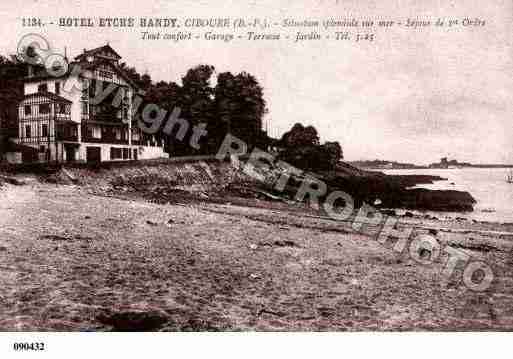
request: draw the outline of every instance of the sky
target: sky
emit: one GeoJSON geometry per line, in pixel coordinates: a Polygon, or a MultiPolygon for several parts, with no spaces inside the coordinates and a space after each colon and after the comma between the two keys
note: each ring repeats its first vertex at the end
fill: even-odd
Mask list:
{"type": "Polygon", "coordinates": [[[513,0],[422,0],[316,0],[308,1],[274,0],[159,1],[155,0],[135,1],[20,0],[2,1],[0,5],[0,54],[15,53],[19,39],[28,32],[36,32],[46,37],[52,48],[75,56],[83,50],[101,46],[108,42],[128,64],[150,74],[154,80],[179,81],[188,69],[199,64],[212,64],[218,73],[228,71],[235,73],[245,71],[254,74],[263,87],[269,111],[266,117],[272,135],[280,136],[296,122],[316,126],[322,141],[340,141],[346,160],[381,159],[424,164],[438,161],[443,156],[476,163],[513,163],[513,0]],[[289,41],[235,41],[227,42],[202,40],[176,43],[164,40],[141,40],[141,28],[118,29],[45,27],[41,30],[21,27],[21,17],[38,16],[56,21],[60,17],[176,17],[180,18],[245,17],[266,17],[278,21],[285,19],[369,18],[374,20],[387,19],[404,22],[408,19],[450,19],[479,18],[487,21],[484,27],[430,29],[375,29],[375,41],[364,43],[325,41],[295,42],[289,41]]]}

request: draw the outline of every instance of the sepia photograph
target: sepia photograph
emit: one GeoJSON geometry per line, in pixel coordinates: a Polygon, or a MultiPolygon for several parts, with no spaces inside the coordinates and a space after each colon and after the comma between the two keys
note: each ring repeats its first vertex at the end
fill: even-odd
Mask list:
{"type": "Polygon", "coordinates": [[[360,349],[386,334],[400,342],[412,337],[414,354],[426,344],[416,334],[444,333],[441,338],[467,339],[464,346],[513,330],[513,0],[438,0],[259,0],[251,1],[13,0],[0,3],[0,346],[10,358],[25,352],[68,356],[70,343],[81,343],[79,351],[92,354],[99,346],[85,344],[112,338],[130,354],[130,345],[185,338],[188,348],[201,347],[200,333],[210,333],[212,342],[224,347],[248,342],[257,351],[268,340],[279,346],[281,338],[297,351],[311,339],[312,355],[329,356],[332,348],[317,341],[332,335],[335,343],[355,340],[360,349]]]}

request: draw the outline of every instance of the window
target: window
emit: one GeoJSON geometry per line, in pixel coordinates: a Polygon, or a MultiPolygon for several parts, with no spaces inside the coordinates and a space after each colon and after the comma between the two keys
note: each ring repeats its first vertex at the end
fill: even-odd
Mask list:
{"type": "Polygon", "coordinates": [[[25,136],[26,138],[30,138],[31,136],[31,127],[30,125],[26,125],[25,128],[25,136]]]}
{"type": "Polygon", "coordinates": [[[86,93],[83,93],[86,98],[94,98],[96,94],[96,86],[98,86],[100,87],[101,82],[97,82],[96,80],[92,80],[88,83],[90,84],[86,87],[84,85],[83,91],[86,93]],[[88,94],[87,96],[84,94],[88,94]]]}
{"type": "Polygon", "coordinates": [[[117,148],[111,147],[110,151],[110,155],[111,159],[122,159],[122,150],[121,148],[117,148]]]}
{"type": "Polygon", "coordinates": [[[130,149],[128,148],[123,148],[123,159],[129,159],[130,157],[130,149]]]}
{"type": "Polygon", "coordinates": [[[38,92],[48,92],[48,85],[45,83],[38,85],[38,92]]]}
{"type": "Polygon", "coordinates": [[[82,83],[82,90],[81,99],[83,100],[87,100],[89,97],[91,83],[88,79],[84,79],[82,83]]]}
{"type": "Polygon", "coordinates": [[[139,141],[140,137],[139,139],[139,133],[137,131],[133,131],[132,134],[132,140],[135,141],[139,141]]]}
{"type": "Polygon", "coordinates": [[[60,140],[64,138],[64,126],[62,124],[58,124],[56,127],[56,137],[59,141],[60,140]]]}
{"type": "Polygon", "coordinates": [[[101,137],[101,131],[99,127],[93,126],[88,126],[87,129],[87,135],[89,138],[93,138],[100,139],[101,137]]]}
{"type": "Polygon", "coordinates": [[[55,85],[55,94],[60,95],[60,82],[56,82],[55,85]]]}
{"type": "Polygon", "coordinates": [[[31,106],[26,105],[25,107],[24,105],[24,112],[26,116],[31,115],[32,111],[31,110],[31,106]]]}
{"type": "Polygon", "coordinates": [[[42,127],[41,132],[43,137],[47,137],[48,135],[48,125],[46,124],[42,124],[42,127]]]}
{"type": "Polygon", "coordinates": [[[66,111],[66,105],[64,104],[59,104],[58,108],[59,110],[59,114],[64,114],[68,113],[66,111]]]}
{"type": "Polygon", "coordinates": [[[81,105],[81,109],[82,117],[87,118],[89,114],[89,96],[90,86],[93,84],[88,79],[84,79],[82,85],[81,105]]]}
{"type": "Polygon", "coordinates": [[[40,104],[39,106],[39,110],[40,114],[49,114],[50,112],[50,105],[48,104],[40,104]]]}
{"type": "Polygon", "coordinates": [[[100,77],[102,77],[111,79],[113,78],[113,74],[111,72],[100,70],[99,73],[100,77]]]}

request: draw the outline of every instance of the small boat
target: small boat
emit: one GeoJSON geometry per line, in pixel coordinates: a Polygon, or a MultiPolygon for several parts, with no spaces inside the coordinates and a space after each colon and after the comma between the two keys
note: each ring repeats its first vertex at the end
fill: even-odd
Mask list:
{"type": "Polygon", "coordinates": [[[508,174],[506,176],[506,182],[509,183],[513,184],[513,170],[510,170],[508,174]]]}

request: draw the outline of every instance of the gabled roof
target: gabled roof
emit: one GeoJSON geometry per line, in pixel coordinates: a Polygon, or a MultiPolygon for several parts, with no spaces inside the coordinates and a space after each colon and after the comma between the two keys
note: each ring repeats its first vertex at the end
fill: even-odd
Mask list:
{"type": "Polygon", "coordinates": [[[99,65],[104,63],[111,66],[113,70],[120,76],[124,78],[127,82],[135,88],[140,90],[140,88],[128,75],[125,71],[115,64],[106,60],[98,60],[94,62],[90,63],[86,62],[71,62],[68,67],[68,71],[60,77],[55,77],[49,74],[44,67],[38,67],[35,71],[33,76],[23,78],[24,82],[36,82],[44,80],[51,78],[57,79],[61,78],[65,78],[71,74],[80,73],[80,70],[93,70],[99,65]],[[77,66],[80,69],[77,72],[77,66]]]}
{"type": "Polygon", "coordinates": [[[81,60],[88,56],[93,56],[103,53],[101,52],[106,52],[108,53],[118,60],[122,58],[121,57],[109,44],[103,46],[89,50],[85,50],[85,48],[83,53],[75,57],[76,60],[81,60]]]}
{"type": "Polygon", "coordinates": [[[26,99],[37,97],[45,97],[52,101],[57,102],[71,103],[73,102],[63,97],[50,92],[38,92],[36,93],[28,94],[23,97],[22,101],[26,99]]]}
{"type": "MultiPolygon", "coordinates": [[[[105,64],[110,65],[115,72],[137,90],[141,89],[132,79],[117,63],[112,61],[109,57],[100,55],[102,52],[106,52],[118,61],[121,57],[109,44],[90,50],[86,50],[81,54],[75,57],[75,61],[69,62],[67,72],[59,78],[64,78],[72,74],[77,73],[76,69],[78,66],[79,70],[86,70],[84,69],[92,70],[101,64],[105,64]],[[93,62],[88,62],[86,57],[90,55],[93,56],[97,56],[93,62]]],[[[49,74],[44,66],[37,65],[32,67],[33,71],[33,75],[30,77],[25,77],[24,82],[35,82],[54,77],[49,74]]]]}
{"type": "Polygon", "coordinates": [[[136,89],[140,89],[140,88],[128,75],[124,70],[117,65],[112,63],[107,60],[98,60],[92,63],[81,63],[78,65],[82,67],[82,69],[92,70],[99,66],[99,65],[104,64],[110,66],[114,72],[120,76],[131,85],[136,89]]]}

